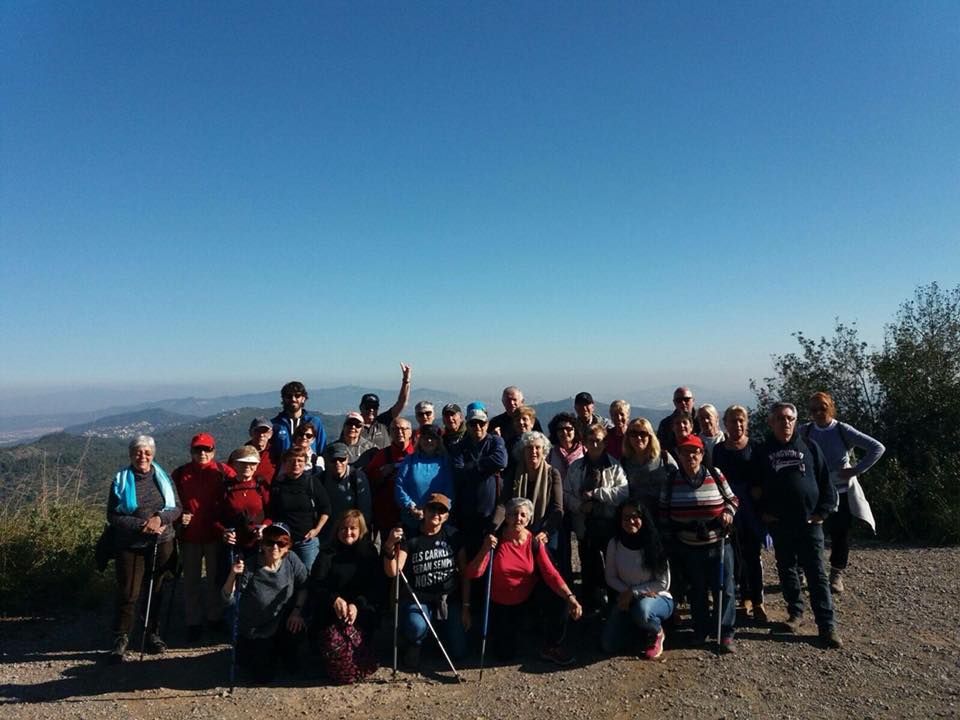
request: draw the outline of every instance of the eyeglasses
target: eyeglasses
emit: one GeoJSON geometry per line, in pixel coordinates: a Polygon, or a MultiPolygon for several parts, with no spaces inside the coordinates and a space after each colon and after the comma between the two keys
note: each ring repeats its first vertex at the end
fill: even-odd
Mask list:
{"type": "Polygon", "coordinates": [[[407,433],[411,432],[411,428],[407,427],[402,427],[396,426],[398,427],[394,427],[394,432],[398,432],[406,434],[407,433]]]}
{"type": "Polygon", "coordinates": [[[209,453],[214,451],[214,447],[202,446],[195,446],[190,450],[193,452],[198,452],[209,453]]]}

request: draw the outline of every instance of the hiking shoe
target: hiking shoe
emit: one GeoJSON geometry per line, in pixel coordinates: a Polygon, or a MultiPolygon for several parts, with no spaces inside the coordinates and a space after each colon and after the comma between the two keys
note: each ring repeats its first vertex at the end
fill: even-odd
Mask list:
{"type": "Polygon", "coordinates": [[[844,583],[843,583],[841,570],[832,568],[830,572],[830,587],[831,593],[838,595],[844,593],[844,583]]]}
{"type": "Polygon", "coordinates": [[[821,630],[819,635],[821,641],[827,649],[838,649],[842,647],[842,641],[839,635],[835,629],[830,629],[828,630],[821,630]]]}
{"type": "Polygon", "coordinates": [[[129,642],[129,636],[125,633],[117,633],[114,638],[113,648],[109,654],[108,662],[112,664],[119,664],[123,662],[125,653],[129,642]]]}
{"type": "Polygon", "coordinates": [[[762,625],[766,625],[768,621],[768,617],[764,605],[760,604],[753,607],[753,620],[755,624],[762,625]]]}
{"type": "Polygon", "coordinates": [[[783,632],[794,634],[798,633],[802,624],[802,614],[794,613],[795,614],[790,614],[787,620],[782,626],[783,632]]]}
{"type": "Polygon", "coordinates": [[[189,644],[197,643],[202,639],[204,630],[203,625],[191,625],[186,628],[186,639],[189,644]]]}
{"type": "Polygon", "coordinates": [[[732,636],[725,636],[721,638],[719,646],[719,652],[722,654],[731,654],[735,653],[735,648],[732,636]]]}
{"type": "Polygon", "coordinates": [[[147,634],[144,650],[147,654],[164,654],[168,647],[156,631],[152,631],[147,634]]]}
{"type": "Polygon", "coordinates": [[[660,657],[663,652],[663,645],[665,637],[665,632],[661,629],[654,638],[652,644],[645,649],[643,657],[647,660],[654,660],[660,657]]]}
{"type": "Polygon", "coordinates": [[[574,662],[574,657],[560,645],[546,645],[541,650],[539,655],[542,660],[552,662],[561,666],[568,666],[574,662]]]}

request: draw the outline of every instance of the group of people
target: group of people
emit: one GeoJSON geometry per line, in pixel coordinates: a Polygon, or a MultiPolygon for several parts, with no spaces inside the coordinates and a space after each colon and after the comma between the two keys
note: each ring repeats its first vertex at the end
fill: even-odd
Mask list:
{"type": "MultiPolygon", "coordinates": [[[[508,661],[524,651],[524,631],[535,631],[541,658],[564,666],[574,660],[566,628],[585,615],[603,622],[599,644],[608,654],[628,651],[652,660],[662,655],[667,632],[678,629],[678,606],[688,604],[694,645],[713,638],[721,652],[733,653],[738,601],[750,622],[767,625],[761,553],[771,535],[787,613],[783,632],[798,632],[802,623],[801,573],[805,576],[820,640],[825,647],[840,648],[832,595],[842,592],[853,516],[874,523],[857,478],[881,457],[884,445],[838,420],[831,395],[819,391],[808,400],[812,421],[799,427],[797,407],[779,402],[769,409],[767,438],[749,438],[747,408],[733,404],[721,414],[711,405],[696,406],[691,390],[679,386],[673,397],[675,410],[655,428],[646,418],[631,418],[627,401],[612,402],[608,420],[597,413],[591,394],[578,393],[572,410],[551,417],[546,432],[517,387],[502,391],[503,412],[491,418],[482,403],[444,405],[438,421],[431,402],[416,403],[414,423],[402,416],[410,394],[411,368],[404,364],[397,402],[381,414],[378,395],[366,393],[330,443],[318,416],[306,412],[307,390],[299,381],[281,388],[282,411],[272,419],[254,418],[249,442],[218,463],[214,437],[201,432],[191,440],[191,461],[168,474],[155,462],[156,444],[148,435],[130,441],[130,462],[112,480],[107,512],[114,536],[118,591],[111,662],[123,662],[143,586],[158,603],[166,569],[179,558],[184,583],[186,638],[199,643],[206,632],[233,632],[237,661],[258,682],[269,681],[280,667],[296,673],[305,644],[318,656],[329,678],[354,683],[377,669],[374,635],[390,626],[406,667],[417,668],[423,643],[434,633],[448,659],[457,660],[468,652],[480,618],[494,657],[508,661]],[[824,567],[824,523],[831,538],[830,570],[824,567]],[[575,583],[574,550],[579,560],[579,583],[575,583]]],[[[144,650],[160,654],[166,649],[156,612],[146,617],[144,650]]]]}

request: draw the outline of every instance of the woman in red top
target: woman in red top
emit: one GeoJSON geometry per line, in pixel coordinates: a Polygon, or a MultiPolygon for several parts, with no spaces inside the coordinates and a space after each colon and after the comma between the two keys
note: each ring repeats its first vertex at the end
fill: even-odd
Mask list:
{"type": "MultiPolygon", "coordinates": [[[[236,474],[236,479],[227,478],[220,507],[220,516],[217,526],[225,543],[247,560],[259,550],[260,528],[270,522],[264,515],[267,502],[261,477],[257,473],[260,460],[260,455],[254,447],[247,445],[233,451],[229,457],[229,464],[236,474]]],[[[234,558],[230,557],[224,567],[228,569],[234,558]]]]}
{"type": "MultiPolygon", "coordinates": [[[[477,555],[467,567],[466,574],[473,579],[482,578],[486,572],[490,550],[494,550],[493,561],[489,631],[494,655],[501,660],[510,660],[517,654],[517,629],[524,626],[524,615],[528,607],[535,606],[539,617],[553,618],[561,613],[551,612],[550,604],[556,606],[556,600],[544,591],[537,581],[540,576],[552,592],[565,600],[565,612],[576,621],[582,616],[582,609],[575,596],[554,566],[543,544],[536,540],[527,528],[533,514],[533,504],[526,498],[519,497],[511,500],[507,505],[501,540],[490,534],[486,537],[477,555]]],[[[556,629],[541,651],[540,658],[564,665],[571,663],[574,658],[560,646],[561,634],[556,629]]],[[[563,623],[558,621],[557,625],[562,629],[563,623]]]]}

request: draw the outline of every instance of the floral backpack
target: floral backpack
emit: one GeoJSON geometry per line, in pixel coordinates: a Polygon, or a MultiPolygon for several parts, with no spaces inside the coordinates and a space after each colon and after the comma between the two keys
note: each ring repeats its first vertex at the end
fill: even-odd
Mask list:
{"type": "Polygon", "coordinates": [[[365,640],[357,626],[337,623],[329,626],[321,632],[321,659],[328,677],[336,684],[352,684],[362,680],[377,670],[377,662],[369,642],[365,640]]]}

